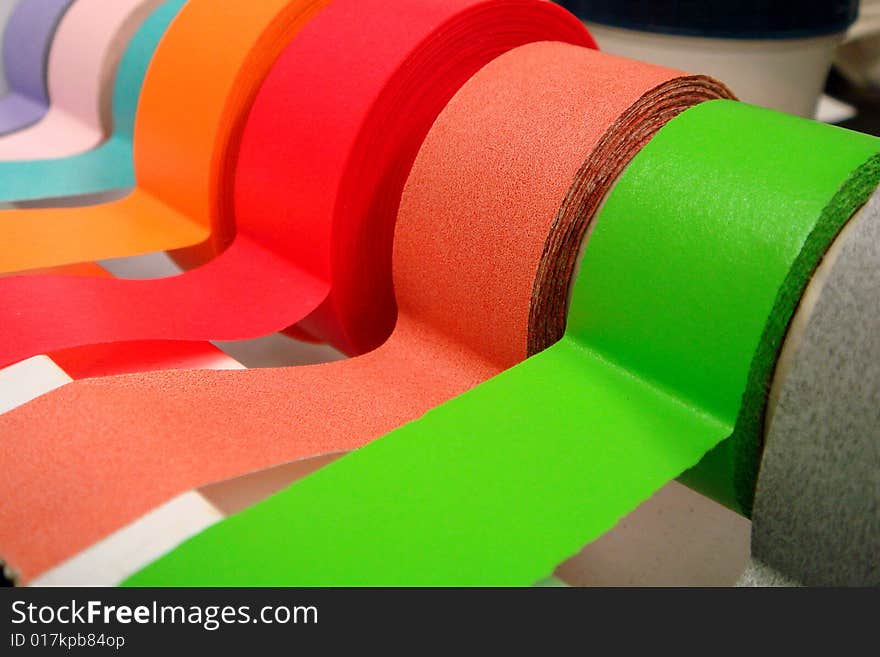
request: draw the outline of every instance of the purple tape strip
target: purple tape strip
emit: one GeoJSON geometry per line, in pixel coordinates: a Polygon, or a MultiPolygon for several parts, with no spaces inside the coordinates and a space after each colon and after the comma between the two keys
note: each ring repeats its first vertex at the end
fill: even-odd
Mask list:
{"type": "Polygon", "coordinates": [[[9,93],[0,99],[0,135],[14,131],[39,121],[47,110],[49,103],[46,76],[48,55],[58,23],[74,0],[20,0],[10,18],[3,36],[3,63],[9,88],[9,93]]]}

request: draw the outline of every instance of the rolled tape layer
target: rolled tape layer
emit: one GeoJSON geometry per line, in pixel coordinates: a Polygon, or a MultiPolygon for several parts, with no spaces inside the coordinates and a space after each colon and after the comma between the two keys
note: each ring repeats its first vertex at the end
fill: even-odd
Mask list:
{"type": "MultiPolygon", "coordinates": [[[[575,285],[566,335],[560,342],[385,437],[328,466],[276,496],[208,529],[131,578],[128,584],[423,585],[532,585],[663,485],[724,440],[757,461],[753,448],[735,441],[756,440],[759,430],[738,438],[738,419],[753,412],[751,388],[767,384],[778,344],[804,285],[834,234],[877,185],[880,140],[721,99],[693,107],[669,122],[634,158],[608,196],[590,234],[575,285]]],[[[430,138],[413,173],[401,208],[443,216],[437,197],[450,168],[463,164],[430,138]]],[[[494,163],[468,140],[457,146],[476,159],[469,171],[483,186],[496,185],[494,163]]],[[[734,492],[749,473],[717,469],[706,490],[734,492]]],[[[525,187],[510,205],[531,203],[531,190],[525,187]]]]}
{"type": "Polygon", "coordinates": [[[151,61],[139,99],[134,135],[136,188],[123,200],[89,207],[7,211],[0,214],[0,228],[7,246],[0,255],[0,271],[12,272],[197,245],[210,238],[225,245],[233,228],[227,195],[244,120],[261,83],[286,44],[327,0],[267,0],[257,3],[240,0],[189,0],[177,15],[151,61]]]}
{"type": "MultiPolygon", "coordinates": [[[[132,140],[137,104],[146,70],[159,41],[170,23],[186,0],[168,0],[147,17],[132,38],[119,63],[112,94],[112,133],[106,141],[92,150],[70,157],[4,163],[0,163],[0,201],[20,201],[89,194],[134,186],[134,172],[132,140]]],[[[15,215],[5,215],[13,221],[15,215]]]]}
{"type": "MultiPolygon", "coordinates": [[[[582,165],[591,172],[604,163],[596,179],[612,181],[625,160],[607,157],[607,144],[619,144],[618,131],[626,125],[634,142],[621,150],[630,153],[670,116],[695,103],[730,93],[712,81],[562,43],[524,45],[491,61],[461,88],[434,124],[409,179],[395,230],[393,272],[399,312],[394,334],[379,349],[352,360],[318,366],[239,372],[175,372],[79,381],[0,417],[0,440],[16,445],[14,474],[0,485],[10,501],[0,512],[0,552],[26,581],[160,504],[198,485],[287,461],[357,448],[528,356],[532,299],[550,233],[567,234],[575,217],[583,230],[589,220],[565,204],[569,190],[582,165]],[[628,120],[636,106],[642,121],[628,120]]],[[[597,184],[584,208],[592,208],[605,191],[597,184]]],[[[579,235],[571,235],[567,250],[577,250],[579,235]]]]}
{"type": "Polygon", "coordinates": [[[639,0],[559,0],[561,4],[587,21],[635,30],[709,37],[762,39],[773,38],[797,38],[843,32],[856,20],[859,6],[858,0],[828,0],[824,2],[803,3],[795,0],[767,2],[767,0],[704,0],[684,2],[677,0],[653,0],[646,2],[639,0]]]}
{"type": "Polygon", "coordinates": [[[758,479],[752,521],[752,557],[765,567],[752,570],[753,583],[775,584],[781,579],[812,586],[880,586],[880,193],[876,193],[839,238],[810,289],[816,292],[802,303],[785,347],[794,352],[785,363],[778,400],[771,415],[758,479]]]}
{"type": "MultiPolygon", "coordinates": [[[[131,340],[233,340],[255,337],[281,330],[308,317],[308,330],[348,353],[360,353],[381,344],[394,326],[395,310],[390,278],[390,251],[397,206],[409,167],[431,123],[460,85],[499,53],[531,41],[554,40],[593,45],[583,25],[553,3],[531,0],[433,0],[421,3],[402,1],[390,8],[386,0],[338,0],[318,13],[287,47],[261,89],[243,133],[234,186],[235,240],[219,257],[180,276],[148,281],[12,278],[0,281],[0,305],[9,309],[8,330],[0,350],[0,363],[10,363],[32,355],[83,344],[131,340]],[[45,321],[46,308],[64,321],[64,329],[45,321]]],[[[27,225],[40,230],[45,242],[56,239],[43,223],[27,225]]]]}
{"type": "Polygon", "coordinates": [[[104,0],[77,0],[63,16],[56,31],[48,62],[48,96],[51,104],[47,113],[35,125],[0,138],[0,161],[26,160],[73,155],[92,148],[104,140],[111,130],[111,106],[112,84],[124,48],[142,21],[162,0],[118,0],[108,5],[104,0]]]}
{"type": "MultiPolygon", "coordinates": [[[[0,0],[0,52],[2,52],[2,41],[6,26],[9,21],[16,4],[16,0],[0,0]]],[[[0,64],[0,97],[4,96],[9,90],[6,75],[5,67],[0,64]]]]}
{"type": "Polygon", "coordinates": [[[9,92],[0,99],[0,135],[24,128],[40,120],[47,113],[49,100],[46,77],[47,61],[57,26],[73,0],[19,0],[4,30],[2,49],[4,69],[9,92]]]}

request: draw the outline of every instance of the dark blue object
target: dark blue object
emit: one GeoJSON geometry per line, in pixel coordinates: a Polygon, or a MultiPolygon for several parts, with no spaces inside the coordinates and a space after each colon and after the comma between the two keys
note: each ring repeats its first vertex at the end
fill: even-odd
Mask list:
{"type": "Polygon", "coordinates": [[[730,38],[792,38],[824,35],[846,30],[856,19],[858,14],[858,0],[591,0],[559,0],[560,4],[585,21],[616,27],[669,34],[730,38]]]}

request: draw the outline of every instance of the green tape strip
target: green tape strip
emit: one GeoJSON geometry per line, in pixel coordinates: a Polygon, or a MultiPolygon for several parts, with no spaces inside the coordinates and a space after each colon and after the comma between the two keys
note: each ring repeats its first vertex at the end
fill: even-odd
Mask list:
{"type": "Polygon", "coordinates": [[[574,292],[566,336],[558,344],[246,511],[206,530],[128,580],[131,585],[531,585],[686,468],[687,481],[746,512],[750,504],[765,392],[781,337],[809,275],[838,229],[873,190],[880,176],[878,139],[728,101],[713,101],[690,109],[664,127],[629,166],[606,201],[589,241],[574,292]]]}

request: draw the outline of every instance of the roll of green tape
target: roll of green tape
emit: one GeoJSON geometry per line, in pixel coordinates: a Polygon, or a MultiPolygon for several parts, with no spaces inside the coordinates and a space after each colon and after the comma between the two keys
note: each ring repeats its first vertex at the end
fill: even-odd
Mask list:
{"type": "Polygon", "coordinates": [[[694,108],[662,130],[633,163],[609,197],[586,250],[569,317],[569,335],[604,358],[669,395],[697,415],[715,419],[724,429],[724,439],[682,478],[684,482],[744,515],[750,514],[759,459],[766,394],[786,328],[812,272],[841,227],[872,193],[878,178],[878,164],[872,158],[880,147],[877,138],[743,104],[718,101],[694,108]]]}
{"type": "Polygon", "coordinates": [[[721,99],[693,107],[668,123],[630,164],[606,200],[589,239],[574,289],[565,338],[552,347],[248,510],[210,528],[126,581],[128,585],[531,585],[684,470],[684,481],[744,513],[749,512],[759,452],[765,394],[785,329],[811,273],[840,228],[868,197],[880,178],[879,139],[721,99]]]}

